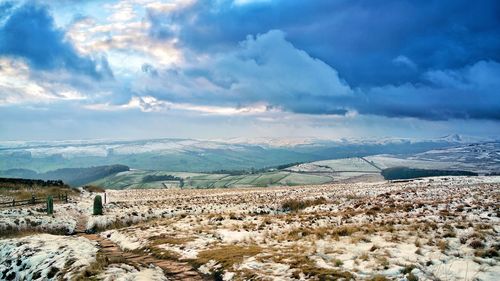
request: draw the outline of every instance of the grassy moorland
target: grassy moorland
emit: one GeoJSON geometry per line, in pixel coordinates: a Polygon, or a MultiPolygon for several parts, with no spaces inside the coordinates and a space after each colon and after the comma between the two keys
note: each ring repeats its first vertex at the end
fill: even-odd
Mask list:
{"type": "Polygon", "coordinates": [[[156,189],[106,190],[107,199],[102,216],[92,216],[92,202],[97,193],[102,195],[102,190],[92,188],[85,190],[71,203],[56,205],[54,215],[49,216],[33,207],[26,207],[0,211],[0,231],[17,231],[27,233],[23,236],[0,240],[0,278],[19,278],[20,270],[29,278],[57,278],[78,280],[101,279],[110,280],[117,275],[131,277],[145,274],[152,280],[165,280],[167,275],[184,274],[184,281],[199,275],[209,280],[445,280],[496,280],[500,270],[500,242],[498,238],[500,210],[499,177],[450,177],[427,178],[404,182],[352,183],[288,187],[213,189],[156,189]],[[80,227],[98,234],[71,236],[29,233],[60,231],[62,226],[71,232],[80,227]]]}
{"type": "Polygon", "coordinates": [[[63,194],[75,195],[79,193],[78,191],[58,180],[51,180],[47,181],[39,180],[4,178],[0,178],[0,202],[10,202],[13,200],[24,200],[31,199],[33,195],[37,198],[45,198],[50,195],[55,196],[63,194]]]}

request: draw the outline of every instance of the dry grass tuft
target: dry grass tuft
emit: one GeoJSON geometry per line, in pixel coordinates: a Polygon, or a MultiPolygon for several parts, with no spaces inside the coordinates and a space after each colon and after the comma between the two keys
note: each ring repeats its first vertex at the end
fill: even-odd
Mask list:
{"type": "Polygon", "coordinates": [[[389,280],[386,276],[380,275],[377,275],[373,276],[373,277],[368,280],[370,281],[389,281],[389,280]]]}
{"type": "Polygon", "coordinates": [[[282,209],[286,211],[298,211],[306,208],[312,206],[326,204],[327,200],[323,197],[321,197],[313,200],[303,200],[293,199],[285,200],[282,204],[282,209]]]}
{"type": "Polygon", "coordinates": [[[110,261],[102,252],[97,252],[96,256],[96,260],[88,266],[78,275],[71,279],[77,281],[94,280],[98,280],[96,276],[101,273],[111,264],[115,264],[126,263],[126,260],[123,258],[116,258],[110,261]]]}
{"type": "Polygon", "coordinates": [[[439,240],[437,244],[438,248],[444,253],[449,247],[449,245],[448,241],[447,241],[443,239],[441,240],[439,240]]]}
{"type": "Polygon", "coordinates": [[[336,269],[331,269],[321,268],[316,266],[314,261],[310,259],[306,256],[295,256],[292,262],[289,263],[291,268],[296,269],[292,276],[297,279],[300,279],[300,273],[304,274],[307,280],[340,280],[338,279],[351,280],[355,278],[351,273],[344,271],[336,269]]]}
{"type": "Polygon", "coordinates": [[[185,244],[194,240],[194,238],[192,237],[177,237],[165,236],[161,235],[163,236],[157,236],[149,238],[151,245],[154,245],[169,244],[174,245],[181,245],[185,244]]]}
{"type": "Polygon", "coordinates": [[[226,245],[219,248],[202,251],[198,253],[198,257],[195,262],[198,265],[207,264],[210,260],[214,260],[224,268],[227,269],[231,269],[235,264],[239,264],[247,257],[251,257],[256,255],[262,252],[262,249],[258,246],[254,245],[246,246],[230,245],[226,245]]]}

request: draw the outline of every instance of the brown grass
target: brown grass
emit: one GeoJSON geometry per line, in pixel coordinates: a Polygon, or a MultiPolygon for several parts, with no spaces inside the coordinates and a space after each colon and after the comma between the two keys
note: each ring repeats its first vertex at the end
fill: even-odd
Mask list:
{"type": "Polygon", "coordinates": [[[301,255],[292,257],[292,261],[288,263],[292,269],[296,269],[294,270],[293,277],[300,280],[300,273],[304,274],[307,280],[336,280],[340,279],[349,280],[354,279],[354,277],[351,273],[344,271],[336,269],[331,269],[321,268],[316,266],[314,261],[310,259],[306,256],[301,255]]]}
{"type": "Polygon", "coordinates": [[[323,197],[321,197],[316,199],[310,200],[306,200],[290,199],[283,201],[281,206],[283,210],[288,211],[293,211],[293,212],[301,210],[311,206],[318,205],[327,204],[327,200],[323,197]]]}
{"type": "Polygon", "coordinates": [[[437,245],[440,250],[444,253],[449,247],[448,241],[444,240],[446,239],[442,239],[438,241],[437,245]]]}
{"type": "Polygon", "coordinates": [[[492,247],[493,248],[485,249],[476,250],[473,254],[477,257],[486,258],[498,258],[500,255],[499,251],[496,249],[492,247]]]}
{"type": "Polygon", "coordinates": [[[68,231],[65,227],[57,228],[45,229],[35,226],[28,226],[25,228],[20,229],[12,227],[8,224],[6,228],[1,228],[0,231],[0,238],[18,238],[32,235],[36,234],[45,233],[56,235],[68,235],[68,231]]]}
{"type": "Polygon", "coordinates": [[[124,258],[123,260],[115,260],[111,261],[102,253],[97,251],[96,256],[96,260],[86,267],[85,270],[78,275],[71,279],[77,281],[94,280],[98,280],[97,277],[100,273],[104,271],[107,266],[113,263],[123,263],[125,262],[124,258]]]}
{"type": "Polygon", "coordinates": [[[162,235],[163,236],[158,236],[152,237],[148,240],[150,240],[152,245],[170,244],[173,245],[181,245],[185,244],[194,240],[194,238],[192,237],[174,237],[162,235]]]}
{"type": "MultiPolygon", "coordinates": [[[[148,248],[152,256],[158,259],[171,260],[177,260],[180,258],[179,254],[176,253],[172,251],[155,246],[148,247],[148,248]]],[[[141,252],[139,249],[139,253],[141,252]]]]}
{"type": "Polygon", "coordinates": [[[373,277],[368,280],[370,281],[388,281],[390,280],[386,277],[382,275],[377,275],[373,276],[373,277]]]}
{"type": "Polygon", "coordinates": [[[214,260],[224,268],[227,269],[231,269],[235,264],[239,264],[245,259],[243,258],[254,256],[262,252],[262,249],[258,246],[254,245],[246,246],[230,245],[226,245],[219,248],[202,251],[198,253],[198,257],[195,262],[196,264],[200,265],[208,263],[210,260],[214,260]]]}
{"type": "Polygon", "coordinates": [[[68,187],[52,186],[54,187],[35,187],[31,188],[27,187],[9,188],[0,188],[0,197],[7,197],[9,202],[13,199],[18,200],[26,200],[31,199],[33,194],[37,198],[45,198],[50,195],[55,196],[59,194],[68,194],[68,196],[74,196],[80,193],[78,190],[68,187]]]}

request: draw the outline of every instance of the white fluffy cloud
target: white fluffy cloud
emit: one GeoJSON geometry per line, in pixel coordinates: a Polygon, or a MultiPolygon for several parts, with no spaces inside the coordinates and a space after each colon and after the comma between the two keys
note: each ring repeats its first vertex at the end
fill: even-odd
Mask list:
{"type": "Polygon", "coordinates": [[[352,90],[339,76],[335,69],[321,61],[312,57],[305,52],[298,49],[285,39],[285,34],[278,30],[273,30],[263,34],[254,36],[248,36],[234,51],[227,53],[222,53],[212,56],[201,56],[191,62],[191,64],[181,69],[156,70],[157,75],[145,77],[136,81],[134,85],[134,92],[151,95],[163,100],[172,100],[203,105],[218,105],[240,107],[258,103],[265,104],[270,108],[276,108],[301,113],[308,113],[316,110],[335,114],[339,112],[348,112],[338,105],[323,102],[332,98],[347,98],[352,94],[352,90]]]}
{"type": "Polygon", "coordinates": [[[150,38],[149,33],[151,26],[150,22],[145,19],[146,10],[165,12],[175,10],[189,5],[190,1],[183,1],[179,0],[166,3],[150,0],[128,0],[113,4],[107,4],[103,6],[103,12],[108,16],[104,18],[84,17],[72,23],[67,32],[67,37],[79,52],[86,55],[93,54],[105,54],[117,75],[131,75],[139,71],[143,63],[154,63],[162,67],[167,67],[182,62],[182,52],[175,47],[175,40],[165,41],[158,41],[150,38]]]}
{"type": "Polygon", "coordinates": [[[43,103],[68,100],[82,100],[87,98],[76,89],[68,85],[46,80],[38,80],[31,78],[32,74],[27,64],[22,61],[5,58],[0,58],[0,105],[7,105],[25,103],[43,103]]]}

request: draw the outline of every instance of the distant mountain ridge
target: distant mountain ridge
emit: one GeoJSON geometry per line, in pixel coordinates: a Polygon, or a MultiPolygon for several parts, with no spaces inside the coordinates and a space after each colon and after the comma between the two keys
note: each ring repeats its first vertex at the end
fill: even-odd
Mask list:
{"type": "MultiPolygon", "coordinates": [[[[135,140],[120,140],[114,141],[96,140],[17,142],[0,142],[0,170],[27,169],[40,173],[63,168],[75,168],[101,166],[119,163],[135,169],[201,172],[221,170],[245,170],[253,168],[257,169],[297,162],[305,162],[352,157],[359,157],[382,154],[408,155],[441,148],[446,148],[458,145],[465,140],[463,136],[453,136],[449,137],[429,140],[422,140],[399,138],[364,139],[350,139],[330,140],[310,138],[292,138],[286,139],[266,138],[245,139],[241,138],[222,140],[168,139],[135,140]]],[[[24,173],[27,171],[18,170],[17,173],[24,173]]]]}

